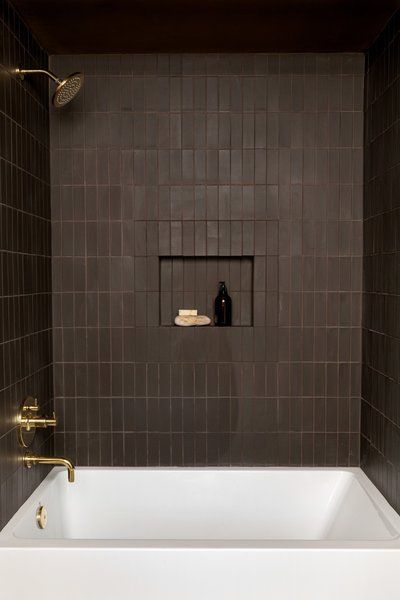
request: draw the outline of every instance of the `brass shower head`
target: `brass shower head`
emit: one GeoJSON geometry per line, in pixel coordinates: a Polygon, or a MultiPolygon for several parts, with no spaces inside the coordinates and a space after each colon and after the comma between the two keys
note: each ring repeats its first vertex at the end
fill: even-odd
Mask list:
{"type": "Polygon", "coordinates": [[[52,99],[53,105],[58,108],[62,107],[69,103],[77,94],[83,85],[84,77],[83,73],[77,72],[69,75],[63,79],[59,78],[51,72],[43,69],[25,69],[17,68],[15,70],[15,74],[19,75],[23,80],[26,74],[45,74],[54,81],[56,85],[56,89],[52,99]]]}

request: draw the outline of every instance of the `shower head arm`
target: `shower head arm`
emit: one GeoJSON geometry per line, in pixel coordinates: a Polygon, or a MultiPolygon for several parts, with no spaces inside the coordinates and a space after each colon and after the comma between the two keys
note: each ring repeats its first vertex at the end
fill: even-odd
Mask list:
{"type": "Polygon", "coordinates": [[[56,89],[53,96],[52,102],[55,107],[58,108],[62,107],[73,99],[79,91],[83,84],[84,76],[82,72],[76,72],[69,75],[64,78],[59,78],[52,72],[46,69],[24,69],[19,66],[10,72],[24,80],[25,75],[38,74],[43,74],[52,79],[56,85],[56,89]]]}
{"type": "Polygon", "coordinates": [[[26,74],[45,74],[55,82],[60,84],[62,80],[58,78],[55,74],[50,71],[42,69],[25,69],[17,68],[16,70],[15,68],[15,73],[21,77],[22,80],[26,74]]]}

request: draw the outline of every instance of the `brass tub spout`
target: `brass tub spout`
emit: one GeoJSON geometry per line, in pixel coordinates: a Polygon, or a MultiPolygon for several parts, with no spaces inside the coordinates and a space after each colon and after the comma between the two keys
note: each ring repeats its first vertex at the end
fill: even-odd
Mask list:
{"type": "Polygon", "coordinates": [[[28,468],[32,468],[36,464],[58,465],[67,467],[68,473],[68,481],[72,483],[75,481],[75,471],[73,463],[68,459],[60,457],[53,457],[37,456],[28,454],[23,457],[24,464],[28,468]]]}

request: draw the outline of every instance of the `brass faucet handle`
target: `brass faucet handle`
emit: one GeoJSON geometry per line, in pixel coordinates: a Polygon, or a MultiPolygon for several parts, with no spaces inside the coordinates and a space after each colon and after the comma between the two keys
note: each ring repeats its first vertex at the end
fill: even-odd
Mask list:
{"type": "Polygon", "coordinates": [[[37,398],[31,397],[33,396],[28,396],[25,401],[25,402],[21,408],[21,414],[24,415],[29,415],[32,413],[36,413],[40,410],[39,409],[37,398]]]}
{"type": "Polygon", "coordinates": [[[57,420],[54,410],[51,418],[41,414],[37,399],[30,396],[28,396],[21,405],[20,410],[17,416],[18,432],[18,439],[21,446],[26,448],[32,445],[36,430],[41,428],[56,427],[57,425],[57,420]]]}
{"type": "Polygon", "coordinates": [[[31,429],[38,428],[57,427],[57,420],[54,414],[53,418],[41,417],[36,417],[26,418],[21,419],[20,423],[21,427],[24,427],[28,431],[31,429]]]}
{"type": "Polygon", "coordinates": [[[38,428],[57,427],[57,420],[54,410],[51,418],[44,416],[38,416],[39,408],[36,398],[28,397],[27,400],[28,403],[24,405],[21,409],[18,420],[19,420],[20,427],[24,428],[28,432],[32,429],[38,428]]]}

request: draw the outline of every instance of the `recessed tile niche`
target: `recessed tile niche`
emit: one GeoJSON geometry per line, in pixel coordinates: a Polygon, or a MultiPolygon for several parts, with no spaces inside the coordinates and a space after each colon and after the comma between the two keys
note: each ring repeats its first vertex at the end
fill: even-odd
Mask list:
{"type": "Polygon", "coordinates": [[[160,257],[160,326],[174,326],[174,320],[180,308],[196,308],[199,314],[210,316],[213,325],[214,305],[214,300],[218,292],[218,281],[225,281],[228,288],[228,292],[232,299],[232,326],[253,326],[254,280],[254,260],[252,256],[230,257],[200,257],[174,256],[172,257],[160,257]]]}

